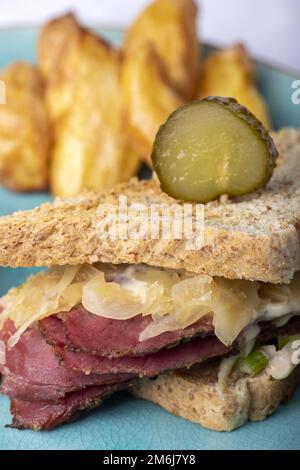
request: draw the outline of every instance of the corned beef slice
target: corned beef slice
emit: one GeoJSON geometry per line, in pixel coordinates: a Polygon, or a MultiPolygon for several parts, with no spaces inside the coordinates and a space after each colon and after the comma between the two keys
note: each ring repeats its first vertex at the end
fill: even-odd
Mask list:
{"type": "Polygon", "coordinates": [[[204,338],[195,338],[186,343],[182,343],[173,348],[168,349],[166,348],[151,354],[142,356],[115,358],[111,359],[103,356],[90,355],[83,352],[73,352],[63,348],[54,346],[58,354],[63,361],[64,366],[68,369],[89,373],[103,374],[109,371],[118,373],[122,372],[133,373],[139,376],[155,376],[167,370],[186,367],[198,362],[201,362],[209,358],[226,354],[231,350],[220,342],[215,336],[211,335],[204,338]]]}
{"type": "Polygon", "coordinates": [[[19,429],[48,430],[74,418],[83,410],[89,410],[100,405],[102,401],[113,393],[123,388],[125,383],[120,384],[96,386],[91,387],[69,394],[64,398],[52,403],[33,402],[16,399],[11,399],[11,412],[13,416],[12,426],[19,429]]]}
{"type": "MultiPolygon", "coordinates": [[[[81,410],[97,406],[103,398],[126,386],[130,379],[139,376],[154,376],[166,370],[186,367],[216,356],[222,356],[238,349],[238,339],[230,349],[223,345],[211,332],[211,325],[207,322],[203,322],[203,329],[198,323],[185,330],[164,334],[143,343],[138,343],[139,334],[145,326],[143,316],[136,317],[135,322],[106,320],[80,309],[71,311],[70,323],[67,319],[69,314],[49,317],[40,322],[40,329],[28,329],[13,348],[7,352],[3,383],[1,392],[10,396],[13,418],[13,426],[21,428],[50,429],[74,417],[81,410]],[[109,334],[110,329],[115,342],[115,348],[109,334]],[[98,350],[104,351],[111,356],[99,354],[98,350]],[[187,340],[175,345],[173,344],[183,339],[187,340]],[[131,355],[124,356],[125,351],[129,351],[131,355]],[[92,354],[83,351],[90,348],[92,354]],[[105,333],[101,335],[101,324],[105,333]],[[83,322],[78,322],[81,315],[83,322]],[[155,351],[146,354],[148,350],[155,351]]],[[[294,334],[300,332],[300,318],[295,318],[282,328],[271,327],[270,323],[262,323],[259,341],[262,342],[282,334],[294,334]]],[[[11,322],[7,322],[1,333],[5,342],[14,331],[11,322]]]]}
{"type": "Polygon", "coordinates": [[[52,402],[64,397],[74,391],[91,386],[106,385],[119,383],[133,378],[133,374],[109,374],[95,375],[95,374],[83,377],[84,374],[79,374],[82,378],[81,383],[68,388],[62,387],[56,385],[38,384],[26,381],[23,377],[9,373],[3,376],[3,383],[0,392],[7,395],[12,398],[15,397],[23,400],[38,401],[52,402]]]}
{"type": "Polygon", "coordinates": [[[203,319],[187,328],[165,333],[142,342],[139,341],[139,335],[152,320],[149,316],[144,317],[140,315],[127,320],[115,320],[109,319],[92,314],[87,311],[81,306],[62,316],[62,320],[64,328],[64,334],[60,325],[55,316],[48,317],[40,321],[40,327],[48,342],[55,344],[63,344],[73,349],[77,349],[92,354],[111,357],[133,356],[138,355],[142,356],[159,350],[184,339],[189,339],[198,334],[204,335],[213,331],[213,327],[210,320],[203,319]]]}
{"type": "MultiPolygon", "coordinates": [[[[28,428],[36,430],[52,428],[75,417],[80,411],[93,408],[101,404],[102,400],[116,391],[125,387],[133,374],[115,374],[111,373],[99,375],[92,374],[88,375],[65,368],[60,365],[51,346],[47,344],[38,329],[29,329],[21,337],[18,343],[10,350],[6,352],[6,362],[2,371],[4,375],[1,392],[7,394],[11,400],[11,410],[13,417],[12,427],[23,428],[28,428]]],[[[6,341],[15,330],[12,323],[7,320],[1,332],[1,339],[6,341]]]]}
{"type": "Polygon", "coordinates": [[[68,393],[90,385],[112,384],[130,379],[133,375],[125,374],[115,374],[111,373],[100,375],[92,374],[88,375],[60,366],[57,358],[51,346],[47,344],[38,329],[28,329],[21,337],[17,344],[11,349],[7,351],[3,382],[1,392],[13,397],[30,400],[35,400],[52,401],[65,396],[68,393]]]}
{"type": "MultiPolygon", "coordinates": [[[[200,338],[179,345],[172,349],[164,349],[146,356],[126,357],[112,359],[80,352],[71,352],[60,346],[49,346],[38,330],[30,329],[25,332],[15,347],[8,352],[6,367],[10,370],[4,379],[3,392],[8,394],[11,398],[11,411],[13,415],[13,426],[18,428],[49,429],[73,418],[83,409],[89,409],[99,405],[103,398],[122,388],[128,384],[124,381],[137,374],[155,375],[164,369],[181,367],[194,361],[225,353],[228,349],[213,336],[209,336],[201,341],[200,338]],[[65,368],[60,365],[54,353],[55,348],[60,353],[70,354],[74,365],[80,364],[80,372],[75,371],[65,363],[65,368]],[[117,377],[119,382],[113,385],[91,386],[97,381],[102,383],[108,378],[117,377]],[[96,361],[97,374],[92,373],[89,360],[96,361]],[[73,392],[72,387],[86,387],[73,392]],[[125,370],[129,373],[120,373],[119,370],[125,370]],[[98,369],[101,362],[102,368],[98,369]]],[[[56,329],[57,337],[60,341],[65,339],[63,327],[60,333],[56,329]]],[[[59,323],[57,317],[54,322],[59,323]]]]}
{"type": "MultiPolygon", "coordinates": [[[[239,339],[230,347],[226,347],[215,335],[208,335],[203,338],[197,337],[187,342],[183,342],[172,348],[164,348],[154,353],[143,356],[130,356],[111,359],[103,356],[93,355],[79,351],[72,351],[62,346],[54,346],[55,351],[62,361],[63,365],[68,369],[83,372],[88,374],[92,373],[97,374],[118,373],[125,373],[151,377],[159,374],[167,370],[182,368],[187,367],[193,364],[202,362],[210,358],[223,355],[239,350],[239,339]]],[[[300,332],[300,318],[295,317],[286,325],[280,328],[271,325],[266,322],[260,324],[261,332],[258,337],[258,342],[263,343],[278,336],[285,335],[293,335],[300,332]]]]}

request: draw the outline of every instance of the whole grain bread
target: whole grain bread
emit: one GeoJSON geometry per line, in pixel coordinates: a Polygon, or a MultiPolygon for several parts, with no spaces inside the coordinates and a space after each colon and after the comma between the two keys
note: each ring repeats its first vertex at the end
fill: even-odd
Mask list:
{"type": "Polygon", "coordinates": [[[298,366],[288,378],[283,380],[274,380],[266,372],[254,377],[244,376],[233,374],[221,395],[217,389],[219,364],[215,362],[198,365],[187,370],[172,371],[159,376],[155,379],[143,379],[136,382],[128,390],[137,397],[149,400],[161,406],[173,414],[179,416],[213,430],[220,431],[231,431],[243,425],[248,421],[259,421],[264,419],[275,411],[281,403],[291,398],[297,386],[300,382],[300,366],[298,366]]]}
{"type": "Polygon", "coordinates": [[[116,207],[120,195],[127,196],[128,203],[144,203],[148,208],[151,204],[164,203],[170,208],[176,201],[161,191],[156,180],[144,181],[132,180],[128,183],[116,186],[113,190],[96,194],[87,192],[72,198],[59,198],[30,211],[20,212],[0,218],[0,265],[13,267],[26,266],[45,266],[102,262],[116,263],[142,263],[174,269],[184,269],[196,273],[201,273],[229,278],[242,278],[277,283],[289,282],[300,266],[299,232],[300,228],[300,130],[287,129],[273,135],[280,152],[278,163],[271,180],[266,188],[244,197],[226,201],[223,199],[205,204],[204,246],[200,249],[187,251],[185,239],[175,239],[169,240],[145,238],[125,239],[99,238],[99,223],[103,222],[103,216],[99,212],[99,205],[110,204],[116,207]]]}

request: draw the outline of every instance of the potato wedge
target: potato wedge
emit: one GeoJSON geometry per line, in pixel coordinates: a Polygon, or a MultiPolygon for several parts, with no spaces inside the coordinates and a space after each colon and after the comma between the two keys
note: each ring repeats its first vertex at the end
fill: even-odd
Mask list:
{"type": "Polygon", "coordinates": [[[238,45],[213,52],[204,62],[202,68],[202,72],[199,84],[198,95],[199,99],[206,96],[217,96],[232,97],[236,99],[250,110],[267,128],[271,128],[270,120],[266,104],[262,96],[256,87],[254,74],[253,65],[247,51],[243,45],[238,45]]]}
{"type": "Polygon", "coordinates": [[[81,29],[73,14],[70,13],[48,22],[42,29],[39,40],[38,46],[39,66],[42,73],[46,79],[61,69],[64,63],[64,56],[67,56],[69,49],[73,47],[74,41],[79,40],[81,33],[81,29]]]}
{"type": "Polygon", "coordinates": [[[18,191],[30,191],[46,189],[48,183],[49,154],[51,141],[49,122],[44,101],[44,89],[42,77],[36,67],[27,63],[19,62],[7,67],[0,75],[0,79],[5,83],[6,93],[6,104],[0,105],[0,182],[10,189],[18,191]]]}
{"type": "Polygon", "coordinates": [[[86,188],[98,190],[110,187],[118,182],[127,180],[136,172],[140,162],[140,156],[132,149],[124,129],[123,105],[120,80],[121,56],[116,50],[103,40],[83,29],[77,23],[72,25],[73,31],[66,44],[62,39],[61,32],[70,25],[70,16],[65,16],[51,23],[42,32],[39,50],[41,66],[47,79],[47,100],[49,112],[55,131],[55,141],[52,159],[50,181],[52,190],[55,195],[74,195],[86,188]],[[53,39],[55,31],[59,34],[60,47],[65,50],[61,54],[56,51],[56,58],[48,63],[43,54],[48,42],[48,33],[53,39]]]}
{"type": "Polygon", "coordinates": [[[76,68],[77,52],[80,48],[80,42],[84,31],[76,20],[73,14],[70,13],[52,20],[42,28],[38,44],[38,59],[39,67],[46,83],[46,94],[48,110],[51,120],[57,124],[59,117],[68,111],[72,105],[73,95],[73,87],[65,85],[77,80],[76,73],[76,68]]]}
{"type": "Polygon", "coordinates": [[[197,36],[196,24],[197,9],[194,0],[154,0],[149,6],[145,8],[141,14],[129,28],[124,41],[124,48],[125,54],[132,54],[134,50],[150,42],[153,46],[158,56],[165,68],[166,74],[171,85],[174,88],[187,100],[193,96],[198,79],[199,47],[197,36]]]}
{"type": "Polygon", "coordinates": [[[127,55],[124,61],[122,73],[122,80],[124,99],[126,111],[126,118],[125,120],[129,135],[131,136],[136,146],[147,162],[151,165],[151,160],[150,156],[155,136],[161,124],[167,119],[171,112],[175,110],[185,102],[180,94],[171,88],[164,73],[160,60],[151,44],[148,44],[127,55]]]}

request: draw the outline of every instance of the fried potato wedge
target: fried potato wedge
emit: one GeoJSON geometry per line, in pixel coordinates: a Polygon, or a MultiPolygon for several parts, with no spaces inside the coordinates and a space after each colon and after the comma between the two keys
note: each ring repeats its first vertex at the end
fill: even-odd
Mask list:
{"type": "Polygon", "coordinates": [[[80,27],[72,17],[72,34],[66,41],[62,38],[64,30],[70,28],[70,15],[51,22],[42,32],[39,49],[41,66],[47,79],[47,101],[49,112],[55,131],[55,141],[52,159],[50,181],[52,190],[55,195],[74,195],[86,188],[98,190],[110,187],[118,182],[127,180],[136,173],[141,158],[131,146],[124,130],[123,105],[120,80],[121,54],[103,40],[80,27]],[[55,44],[59,44],[60,52],[56,51],[54,60],[49,62],[43,52],[47,50],[48,35],[53,39],[57,33],[60,38],[55,44]]]}
{"type": "Polygon", "coordinates": [[[6,96],[6,104],[0,105],[0,182],[10,189],[18,191],[30,191],[46,189],[48,183],[49,154],[51,141],[50,128],[44,98],[44,90],[42,77],[36,67],[27,63],[20,62],[8,66],[0,75],[0,79],[5,84],[6,96]]]}
{"type": "Polygon", "coordinates": [[[50,21],[42,28],[38,44],[38,59],[39,67],[46,83],[46,95],[48,110],[51,119],[56,125],[60,116],[67,112],[72,105],[73,97],[73,88],[70,84],[77,81],[76,70],[79,51],[82,37],[85,33],[75,18],[73,14],[70,13],[50,21]]]}
{"type": "Polygon", "coordinates": [[[160,126],[168,117],[171,113],[185,102],[181,95],[171,87],[165,74],[159,57],[150,43],[147,43],[143,48],[139,48],[127,54],[124,61],[122,73],[122,81],[124,100],[126,111],[126,118],[125,120],[128,132],[132,139],[135,143],[136,147],[150,165],[151,165],[150,155],[155,136],[160,126]]]}
{"type": "Polygon", "coordinates": [[[193,96],[197,84],[199,59],[199,45],[197,37],[196,24],[197,8],[193,0],[154,0],[149,6],[145,8],[141,14],[129,28],[124,43],[125,54],[130,53],[132,54],[134,50],[150,42],[153,46],[162,63],[165,67],[169,82],[182,96],[188,100],[193,96]]]}
{"type": "Polygon", "coordinates": [[[247,51],[243,45],[238,45],[213,52],[204,62],[202,68],[202,72],[199,84],[198,97],[201,98],[207,96],[218,96],[233,97],[248,108],[267,128],[271,128],[270,120],[266,104],[262,96],[256,87],[254,74],[253,65],[247,51]]]}
{"type": "Polygon", "coordinates": [[[42,73],[47,80],[52,74],[59,72],[58,71],[64,66],[64,56],[68,55],[68,50],[73,47],[74,41],[79,40],[81,33],[81,29],[72,12],[48,22],[42,29],[39,40],[38,45],[39,66],[42,73]]]}

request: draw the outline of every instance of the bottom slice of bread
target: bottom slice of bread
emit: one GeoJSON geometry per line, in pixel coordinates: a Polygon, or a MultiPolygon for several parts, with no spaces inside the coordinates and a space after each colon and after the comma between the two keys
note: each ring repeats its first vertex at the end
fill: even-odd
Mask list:
{"type": "Polygon", "coordinates": [[[229,379],[221,396],[217,388],[219,363],[211,363],[204,365],[199,365],[188,370],[179,370],[163,374],[154,379],[143,379],[136,382],[129,390],[137,397],[149,400],[161,406],[173,414],[184,418],[216,431],[231,431],[245,424],[248,420],[255,421],[261,420],[274,412],[281,403],[291,398],[297,386],[300,382],[300,366],[298,366],[288,378],[283,380],[275,380],[265,373],[259,375],[255,377],[249,377],[233,374],[229,379]]]}

